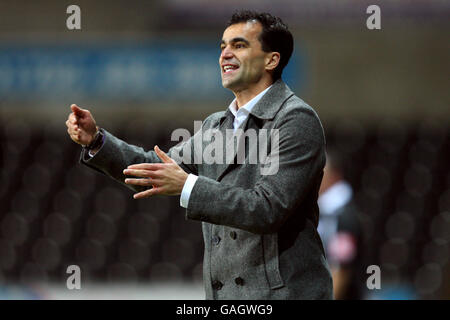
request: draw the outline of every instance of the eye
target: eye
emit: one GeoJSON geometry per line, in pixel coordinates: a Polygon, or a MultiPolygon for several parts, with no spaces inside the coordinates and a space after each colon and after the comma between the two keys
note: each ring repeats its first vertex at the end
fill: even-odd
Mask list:
{"type": "Polygon", "coordinates": [[[243,48],[246,46],[242,43],[236,43],[235,46],[235,48],[240,49],[238,48],[243,48]]]}

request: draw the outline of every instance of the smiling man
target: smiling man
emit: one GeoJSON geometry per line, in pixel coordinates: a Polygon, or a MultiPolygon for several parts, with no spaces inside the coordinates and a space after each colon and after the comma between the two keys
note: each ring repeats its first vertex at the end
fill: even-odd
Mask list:
{"type": "Polygon", "coordinates": [[[186,218],[202,222],[205,247],[203,280],[207,299],[332,299],[332,281],[320,238],[317,233],[318,213],[317,199],[325,162],[325,143],[322,125],[315,111],[291,91],[281,79],[283,68],[287,65],[293,49],[293,38],[286,25],[278,18],[266,13],[243,11],[233,15],[220,43],[221,52],[219,61],[223,86],[233,92],[236,97],[225,111],[212,114],[203,123],[201,130],[190,139],[170,149],[167,155],[156,146],[152,152],[128,144],[103,129],[99,129],[89,111],[74,105],[67,121],[68,132],[74,141],[84,146],[81,157],[81,162],[108,175],[136,191],[135,199],[157,195],[180,195],[180,205],[186,208],[186,218]],[[220,162],[209,164],[194,161],[195,143],[206,145],[211,141],[195,138],[208,130],[215,130],[225,137],[226,130],[239,130],[260,132],[264,130],[278,132],[279,138],[275,146],[269,139],[263,147],[270,151],[270,159],[278,161],[278,170],[272,174],[261,175],[261,164],[220,162]],[[192,150],[192,158],[177,164],[172,158],[182,150],[192,150]]]}
{"type": "MultiPolygon", "coordinates": [[[[267,52],[263,50],[261,41],[259,39],[263,29],[262,25],[256,20],[249,20],[249,21],[232,24],[225,30],[221,43],[221,53],[219,61],[222,68],[222,83],[224,87],[230,89],[236,96],[236,103],[235,107],[244,106],[246,103],[269,87],[273,82],[272,74],[280,61],[280,53],[269,51],[267,52]]],[[[290,51],[285,53],[290,55],[290,51]]],[[[289,46],[289,42],[285,45],[289,46]]]]}

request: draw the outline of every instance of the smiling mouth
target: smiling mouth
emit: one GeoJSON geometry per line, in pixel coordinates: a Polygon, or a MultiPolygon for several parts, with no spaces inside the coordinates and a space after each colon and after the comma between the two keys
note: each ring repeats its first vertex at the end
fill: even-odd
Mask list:
{"type": "Polygon", "coordinates": [[[233,71],[238,69],[240,67],[236,65],[224,65],[223,67],[222,65],[222,70],[224,74],[227,74],[233,72],[233,71]]]}

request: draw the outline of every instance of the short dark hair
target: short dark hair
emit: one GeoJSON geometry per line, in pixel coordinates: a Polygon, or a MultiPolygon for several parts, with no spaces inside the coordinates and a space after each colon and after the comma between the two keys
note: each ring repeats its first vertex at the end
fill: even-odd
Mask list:
{"type": "Polygon", "coordinates": [[[229,21],[227,26],[230,26],[239,23],[251,21],[255,20],[261,23],[263,29],[259,37],[262,46],[262,50],[266,52],[280,52],[280,60],[279,64],[275,69],[272,75],[273,81],[279,79],[285,66],[287,65],[293,51],[293,37],[286,24],[278,17],[276,17],[268,13],[262,13],[254,11],[244,10],[242,11],[238,11],[234,13],[229,21]]]}

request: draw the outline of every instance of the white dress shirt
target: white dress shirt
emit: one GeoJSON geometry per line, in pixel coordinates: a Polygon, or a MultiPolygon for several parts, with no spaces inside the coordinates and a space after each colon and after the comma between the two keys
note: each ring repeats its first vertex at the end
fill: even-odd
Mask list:
{"type": "MultiPolygon", "coordinates": [[[[234,132],[243,123],[244,123],[253,108],[256,104],[264,95],[270,88],[271,86],[265,89],[239,109],[238,110],[235,98],[228,107],[234,116],[233,126],[234,132]]],[[[195,184],[197,180],[198,176],[193,174],[189,174],[187,179],[183,187],[182,192],[180,198],[180,206],[187,208],[188,206],[190,195],[195,184]]]]}
{"type": "Polygon", "coordinates": [[[320,210],[320,217],[317,229],[322,239],[324,244],[328,244],[330,240],[337,231],[339,217],[336,213],[339,209],[347,204],[352,198],[353,193],[352,188],[348,182],[344,181],[339,181],[333,185],[320,195],[317,202],[320,210]]]}

